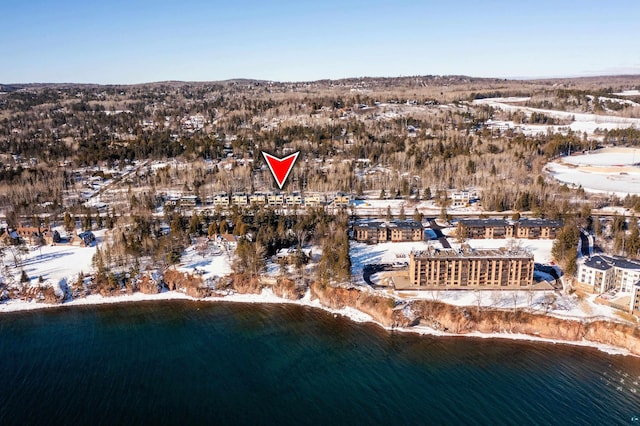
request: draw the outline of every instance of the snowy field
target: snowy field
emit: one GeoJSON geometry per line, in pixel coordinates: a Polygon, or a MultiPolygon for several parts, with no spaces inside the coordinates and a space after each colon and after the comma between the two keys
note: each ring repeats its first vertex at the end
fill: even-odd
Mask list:
{"type": "Polygon", "coordinates": [[[615,93],[614,94],[614,95],[619,96],[640,96],[640,90],[624,90],[626,91],[615,93]]]}
{"type": "Polygon", "coordinates": [[[563,158],[559,161],[547,164],[545,168],[554,178],[561,182],[576,186],[582,186],[586,191],[600,193],[609,193],[621,196],[629,194],[640,194],[640,168],[631,167],[631,165],[640,162],[640,149],[613,148],[600,150],[593,153],[563,158]],[[627,166],[622,168],[619,166],[627,166]]]}
{"type": "MultiPolygon", "coordinates": [[[[436,204],[434,200],[429,200],[416,202],[415,200],[409,201],[405,200],[387,199],[384,200],[371,198],[363,200],[353,200],[350,207],[356,215],[363,217],[374,215],[382,216],[386,215],[389,208],[393,216],[398,218],[403,208],[407,219],[411,219],[416,209],[421,213],[429,217],[437,217],[441,212],[442,208],[436,204]]],[[[479,204],[475,202],[467,206],[451,206],[447,207],[447,212],[460,213],[478,214],[483,211],[479,204]]]]}
{"type": "Polygon", "coordinates": [[[640,162],[640,149],[628,148],[607,148],[595,151],[594,151],[581,155],[576,155],[562,158],[562,163],[584,166],[617,166],[632,165],[640,162]]]}
{"type": "MultiPolygon", "coordinates": [[[[9,282],[19,282],[22,269],[29,277],[31,285],[37,285],[40,277],[46,282],[55,285],[62,284],[75,280],[80,272],[87,274],[93,271],[92,259],[96,251],[96,246],[82,247],[65,245],[44,246],[30,248],[22,257],[17,268],[16,263],[10,250],[6,249],[2,261],[5,266],[4,270],[0,273],[0,279],[9,282]]],[[[104,231],[94,232],[98,244],[103,240],[104,231]]]]}
{"type": "MultiPolygon", "coordinates": [[[[628,128],[632,126],[640,129],[640,119],[615,116],[601,115],[585,113],[574,113],[565,111],[551,110],[527,107],[513,104],[526,102],[529,98],[524,97],[522,98],[494,98],[478,99],[473,101],[473,105],[488,105],[492,107],[511,112],[520,111],[530,114],[534,112],[543,114],[555,118],[572,120],[571,124],[567,126],[547,125],[549,126],[535,126],[535,130],[546,133],[547,129],[559,132],[567,128],[577,132],[585,132],[592,136],[596,129],[605,129],[609,130],[613,129],[628,128]]],[[[509,122],[514,127],[521,127],[521,125],[509,122]]],[[[534,130],[533,126],[526,126],[534,130]]]]}
{"type": "Polygon", "coordinates": [[[436,241],[427,242],[423,241],[411,242],[389,242],[377,244],[367,244],[352,241],[350,244],[351,267],[352,275],[355,278],[356,282],[363,283],[362,273],[364,265],[377,264],[392,264],[398,262],[408,262],[409,258],[409,253],[413,250],[426,250],[429,246],[433,246],[437,248],[442,248],[442,245],[436,241]]]}
{"type": "Polygon", "coordinates": [[[232,273],[231,266],[232,253],[227,253],[224,249],[210,249],[205,252],[199,252],[194,246],[190,246],[183,252],[180,264],[178,270],[191,273],[197,275],[201,275],[204,280],[218,278],[232,273]]]}

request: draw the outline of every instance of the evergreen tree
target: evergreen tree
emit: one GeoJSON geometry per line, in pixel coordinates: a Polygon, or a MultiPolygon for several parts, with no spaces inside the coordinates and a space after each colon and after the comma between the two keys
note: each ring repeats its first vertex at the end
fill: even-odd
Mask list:
{"type": "Polygon", "coordinates": [[[625,245],[625,250],[628,256],[633,257],[638,257],[638,253],[640,250],[640,232],[638,226],[637,219],[633,215],[629,222],[630,233],[626,240],[625,245]]]}
{"type": "Polygon", "coordinates": [[[423,197],[423,199],[428,200],[430,200],[432,197],[432,195],[430,187],[426,187],[424,190],[423,197]]]}
{"type": "Polygon", "coordinates": [[[180,234],[183,232],[183,228],[181,218],[178,214],[174,214],[171,221],[170,226],[171,233],[180,234]]]}
{"type": "Polygon", "coordinates": [[[576,266],[578,242],[580,237],[580,232],[576,224],[569,220],[560,230],[552,247],[552,254],[554,258],[563,268],[566,275],[573,276],[576,271],[576,266]]]}
{"type": "Polygon", "coordinates": [[[416,222],[420,222],[421,223],[424,217],[424,215],[418,211],[417,207],[414,211],[413,218],[416,222]]]}
{"type": "Polygon", "coordinates": [[[594,217],[593,224],[593,231],[596,236],[600,236],[602,232],[602,226],[599,217],[594,217]]]}
{"type": "Polygon", "coordinates": [[[111,229],[109,230],[113,229],[114,225],[114,220],[112,216],[111,215],[107,215],[105,219],[105,224],[106,228],[111,229]]]}
{"type": "Polygon", "coordinates": [[[213,237],[219,233],[218,223],[216,221],[212,221],[209,226],[208,229],[208,235],[210,238],[213,237]]]}
{"type": "Polygon", "coordinates": [[[68,232],[72,232],[75,228],[75,221],[74,219],[69,212],[65,212],[63,221],[65,230],[68,232]]]}
{"type": "Polygon", "coordinates": [[[189,225],[188,231],[190,235],[198,234],[200,229],[200,220],[197,214],[194,212],[191,217],[189,225]]]}
{"type": "Polygon", "coordinates": [[[466,227],[461,223],[463,222],[458,222],[458,224],[456,230],[456,238],[458,243],[462,243],[465,242],[468,237],[468,232],[467,227],[466,227]]]}

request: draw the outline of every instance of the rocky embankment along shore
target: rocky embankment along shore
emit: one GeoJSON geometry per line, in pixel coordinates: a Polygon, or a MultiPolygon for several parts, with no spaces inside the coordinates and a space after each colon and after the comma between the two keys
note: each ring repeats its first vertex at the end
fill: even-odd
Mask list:
{"type": "MultiPolygon", "coordinates": [[[[309,292],[312,300],[317,300],[320,305],[331,310],[353,308],[368,315],[375,321],[385,327],[409,330],[418,326],[427,328],[439,333],[454,335],[523,335],[538,339],[604,345],[622,349],[631,354],[640,356],[640,327],[615,321],[566,319],[525,311],[453,306],[441,302],[425,300],[398,301],[386,295],[355,287],[324,285],[317,282],[303,284],[287,278],[280,278],[269,281],[236,273],[222,279],[217,289],[213,290],[205,286],[201,277],[171,269],[163,273],[163,285],[169,290],[180,290],[190,297],[199,299],[233,293],[242,294],[259,294],[266,288],[270,288],[275,296],[291,301],[301,300],[309,292]]],[[[146,294],[160,293],[161,288],[159,284],[143,277],[137,284],[137,291],[146,294]]],[[[62,302],[53,296],[39,299],[46,304],[62,302]]],[[[100,291],[101,296],[114,296],[118,294],[100,291]]]]}
{"type": "Polygon", "coordinates": [[[335,309],[350,306],[366,313],[378,322],[388,327],[403,327],[408,328],[420,325],[445,333],[460,335],[476,333],[493,334],[517,334],[546,339],[569,342],[589,342],[621,348],[635,355],[640,355],[640,329],[632,325],[612,321],[598,320],[572,320],[521,311],[502,310],[486,308],[480,310],[470,307],[458,307],[439,302],[424,300],[408,301],[398,306],[388,297],[361,291],[355,288],[325,287],[315,284],[311,286],[312,294],[318,298],[322,305],[335,309]]]}

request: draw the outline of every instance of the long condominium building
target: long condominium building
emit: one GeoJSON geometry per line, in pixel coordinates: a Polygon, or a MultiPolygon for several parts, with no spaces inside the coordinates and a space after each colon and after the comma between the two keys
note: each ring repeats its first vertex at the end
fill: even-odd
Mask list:
{"type": "Polygon", "coordinates": [[[428,250],[420,252],[411,252],[409,259],[409,281],[411,286],[422,289],[436,289],[440,290],[457,289],[510,289],[514,290],[529,289],[533,286],[534,259],[532,254],[521,249],[509,250],[505,248],[497,249],[479,249],[475,250],[468,247],[459,250],[453,249],[436,249],[432,247],[428,250]]]}
{"type": "Polygon", "coordinates": [[[521,238],[530,239],[555,239],[558,232],[563,225],[561,221],[542,219],[523,219],[514,222],[501,219],[461,219],[459,222],[459,232],[463,231],[466,238],[477,239],[521,238]]]}

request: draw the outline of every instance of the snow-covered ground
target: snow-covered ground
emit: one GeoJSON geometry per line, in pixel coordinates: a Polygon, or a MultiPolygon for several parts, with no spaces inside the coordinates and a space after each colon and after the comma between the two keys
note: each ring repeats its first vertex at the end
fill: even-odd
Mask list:
{"type": "Polygon", "coordinates": [[[640,90],[624,90],[626,91],[615,93],[613,93],[614,95],[619,96],[640,96],[640,90]]]}
{"type": "Polygon", "coordinates": [[[575,155],[562,158],[562,163],[585,166],[615,166],[632,165],[640,162],[640,149],[628,148],[606,148],[595,151],[591,151],[581,155],[575,155]]]}
{"type": "Polygon", "coordinates": [[[640,194],[640,173],[628,173],[624,174],[616,173],[599,173],[580,170],[556,163],[549,163],[545,168],[557,180],[577,187],[580,186],[588,192],[614,194],[623,197],[629,194],[640,194]]]}
{"type": "Polygon", "coordinates": [[[486,105],[506,111],[520,111],[530,114],[534,112],[541,113],[554,118],[573,120],[569,126],[559,126],[555,125],[543,126],[535,126],[541,131],[545,132],[549,129],[555,131],[560,131],[564,128],[569,128],[574,131],[583,132],[592,135],[596,129],[616,129],[632,127],[640,128],[640,119],[615,116],[584,113],[574,113],[565,111],[551,110],[527,107],[519,105],[513,105],[513,103],[522,103],[530,98],[494,98],[478,99],[473,101],[473,105],[486,105]]]}
{"type": "Polygon", "coordinates": [[[389,242],[377,244],[367,244],[352,241],[350,244],[351,267],[352,275],[356,280],[356,282],[363,283],[362,273],[364,265],[377,264],[392,264],[396,262],[408,262],[409,258],[409,253],[413,250],[425,250],[430,246],[434,246],[442,249],[442,245],[437,241],[427,242],[423,241],[411,242],[389,242]]]}
{"type": "MultiPolygon", "coordinates": [[[[46,282],[54,285],[75,280],[80,272],[89,273],[93,270],[92,260],[96,250],[96,246],[86,247],[64,245],[44,246],[29,248],[29,251],[22,256],[17,267],[10,249],[6,249],[2,261],[6,268],[0,272],[0,278],[9,281],[19,282],[22,269],[24,270],[33,285],[38,284],[40,276],[46,282]],[[8,274],[14,277],[5,276],[8,274]]],[[[96,231],[94,234],[99,245],[104,235],[104,231],[96,231]]]]}
{"type": "Polygon", "coordinates": [[[610,307],[595,303],[595,295],[580,299],[574,295],[566,295],[551,291],[493,291],[489,290],[483,291],[464,290],[430,291],[399,290],[393,293],[399,298],[406,300],[437,300],[451,305],[473,307],[482,306],[503,309],[529,309],[535,312],[544,313],[563,318],[571,319],[582,318],[620,318],[615,314],[620,311],[610,307]]]}
{"type": "Polygon", "coordinates": [[[206,251],[199,251],[194,246],[190,246],[183,252],[178,269],[182,271],[201,275],[203,279],[218,278],[232,273],[231,266],[232,253],[227,252],[224,248],[220,249],[216,248],[211,248],[206,251]]]}
{"type": "Polygon", "coordinates": [[[558,161],[547,164],[544,168],[558,181],[577,186],[582,186],[585,191],[603,193],[609,193],[623,196],[640,193],[640,168],[630,167],[640,161],[640,149],[614,148],[616,149],[605,149],[587,154],[577,156],[565,157],[558,161]],[[622,168],[619,166],[627,166],[622,168]]]}
{"type": "MultiPolygon", "coordinates": [[[[368,198],[363,200],[353,200],[350,207],[355,214],[360,216],[377,215],[386,215],[389,208],[392,215],[397,218],[400,214],[403,207],[406,218],[411,219],[416,209],[425,216],[436,217],[441,214],[441,207],[437,205],[434,200],[428,200],[416,202],[415,200],[407,201],[408,200],[385,199],[368,198]]],[[[451,206],[447,207],[447,212],[477,214],[483,211],[479,204],[475,202],[467,206],[451,206]]]]}

